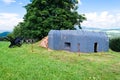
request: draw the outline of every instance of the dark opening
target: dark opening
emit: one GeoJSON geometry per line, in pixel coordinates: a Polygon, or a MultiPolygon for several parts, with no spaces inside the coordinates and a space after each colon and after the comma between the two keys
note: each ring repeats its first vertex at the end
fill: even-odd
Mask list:
{"type": "Polygon", "coordinates": [[[71,44],[70,42],[65,42],[65,49],[70,50],[71,44]]]}
{"type": "Polygon", "coordinates": [[[80,52],[80,43],[78,43],[78,52],[80,52]]]}
{"type": "Polygon", "coordinates": [[[94,52],[97,52],[97,43],[98,42],[94,43],[94,52]]]}

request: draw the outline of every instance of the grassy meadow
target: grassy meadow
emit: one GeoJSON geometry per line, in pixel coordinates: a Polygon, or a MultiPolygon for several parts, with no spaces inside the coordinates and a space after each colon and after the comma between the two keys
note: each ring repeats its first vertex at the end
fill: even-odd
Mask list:
{"type": "Polygon", "coordinates": [[[79,53],[74,53],[66,51],[60,51],[48,50],[44,48],[37,46],[40,44],[38,43],[33,44],[33,53],[32,50],[32,45],[30,44],[24,44],[20,47],[10,48],[8,48],[9,44],[9,42],[0,42],[0,80],[120,80],[120,53],[111,51],[111,50],[108,52],[102,52],[89,54],[79,53]]]}

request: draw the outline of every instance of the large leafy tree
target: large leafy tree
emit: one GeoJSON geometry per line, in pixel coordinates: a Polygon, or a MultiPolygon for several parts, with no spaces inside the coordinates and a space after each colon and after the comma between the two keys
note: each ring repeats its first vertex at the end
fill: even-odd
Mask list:
{"type": "Polygon", "coordinates": [[[13,33],[17,36],[21,36],[20,35],[23,37],[30,38],[36,38],[40,39],[47,35],[50,30],[53,29],[59,29],[57,30],[64,29],[74,29],[74,25],[76,24],[80,25],[80,23],[84,21],[85,20],[86,20],[85,16],[83,15],[79,15],[76,10],[77,10],[77,5],[75,5],[79,2],[76,0],[33,0],[31,4],[29,4],[26,6],[25,6],[27,13],[24,17],[24,21],[23,23],[19,23],[15,28],[13,33]],[[19,29],[19,33],[17,32],[19,29]]]}

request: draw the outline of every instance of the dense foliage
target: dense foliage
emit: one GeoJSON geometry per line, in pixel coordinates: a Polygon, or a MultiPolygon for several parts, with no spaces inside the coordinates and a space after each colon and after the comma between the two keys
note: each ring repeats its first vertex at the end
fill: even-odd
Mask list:
{"type": "Polygon", "coordinates": [[[36,38],[40,39],[46,36],[51,29],[59,29],[57,30],[64,29],[74,29],[74,26],[75,24],[80,25],[80,23],[84,21],[85,19],[86,21],[85,15],[83,14],[79,15],[76,10],[77,10],[77,5],[75,5],[79,2],[76,0],[33,0],[31,4],[29,4],[26,6],[25,7],[27,12],[25,16],[24,15],[24,20],[23,22],[18,24],[15,28],[13,32],[13,33],[15,36],[19,36],[27,38],[36,38]]]}
{"type": "Polygon", "coordinates": [[[110,48],[114,51],[120,52],[120,38],[114,38],[110,40],[110,48]]]}

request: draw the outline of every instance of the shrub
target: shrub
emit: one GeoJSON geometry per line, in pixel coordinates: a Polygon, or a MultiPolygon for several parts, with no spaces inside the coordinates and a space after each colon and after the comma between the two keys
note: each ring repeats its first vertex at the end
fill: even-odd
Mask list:
{"type": "Polygon", "coordinates": [[[110,49],[114,50],[112,51],[120,52],[120,37],[118,38],[114,38],[110,40],[110,44],[109,45],[110,49]]]}

